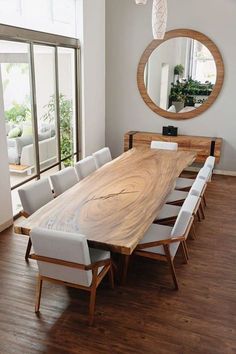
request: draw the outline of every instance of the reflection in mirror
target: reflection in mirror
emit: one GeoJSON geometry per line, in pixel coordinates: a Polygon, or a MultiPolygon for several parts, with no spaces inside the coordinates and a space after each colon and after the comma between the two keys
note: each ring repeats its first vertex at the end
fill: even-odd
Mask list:
{"type": "Polygon", "coordinates": [[[197,108],[207,101],[213,90],[217,77],[217,71],[215,61],[211,53],[207,47],[200,42],[194,39],[186,37],[179,37],[170,39],[164,42],[154,50],[150,56],[145,68],[144,75],[144,80],[148,95],[157,106],[167,111],[175,113],[180,113],[189,112],[197,108]]]}

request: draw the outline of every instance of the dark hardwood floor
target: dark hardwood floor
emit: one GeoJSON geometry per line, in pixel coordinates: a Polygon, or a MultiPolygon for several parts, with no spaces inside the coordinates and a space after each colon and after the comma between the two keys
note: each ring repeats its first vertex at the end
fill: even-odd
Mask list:
{"type": "Polygon", "coordinates": [[[0,235],[0,354],[63,353],[100,353],[104,354],[113,353],[224,354],[236,354],[236,178],[219,176],[215,176],[207,191],[208,206],[206,210],[206,220],[198,224],[197,229],[198,239],[188,241],[190,260],[188,266],[182,263],[181,252],[175,261],[180,287],[179,292],[173,291],[170,273],[166,264],[135,258],[130,267],[126,287],[116,286],[115,290],[111,290],[107,281],[98,289],[95,322],[93,327],[87,326],[88,294],[80,291],[46,283],[43,289],[41,308],[41,314],[38,318],[34,312],[36,265],[31,259],[28,266],[23,259],[27,241],[26,237],[13,234],[11,228],[0,235]]]}

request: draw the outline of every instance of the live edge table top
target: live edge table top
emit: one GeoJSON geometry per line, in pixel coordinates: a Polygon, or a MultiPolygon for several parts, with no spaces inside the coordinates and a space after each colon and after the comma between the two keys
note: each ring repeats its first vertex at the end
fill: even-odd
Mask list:
{"type": "Polygon", "coordinates": [[[41,227],[86,235],[90,246],[100,248],[127,255],[131,254],[153,221],[160,211],[173,187],[176,179],[184,169],[193,162],[196,156],[195,152],[158,150],[147,148],[133,148],[97,170],[64,193],[43,207],[19,224],[14,226],[14,231],[20,234],[29,235],[31,230],[36,227],[41,227]]]}

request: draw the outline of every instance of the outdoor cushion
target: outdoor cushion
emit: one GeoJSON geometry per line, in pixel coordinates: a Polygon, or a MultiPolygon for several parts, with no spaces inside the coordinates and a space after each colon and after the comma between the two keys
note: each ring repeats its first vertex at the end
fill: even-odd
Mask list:
{"type": "Polygon", "coordinates": [[[21,129],[19,128],[21,127],[16,127],[12,129],[8,132],[8,138],[11,138],[9,139],[19,137],[22,133],[21,129]]]}
{"type": "Polygon", "coordinates": [[[23,125],[23,131],[22,135],[23,137],[28,136],[32,136],[33,133],[32,126],[31,124],[27,124],[23,125]]]}

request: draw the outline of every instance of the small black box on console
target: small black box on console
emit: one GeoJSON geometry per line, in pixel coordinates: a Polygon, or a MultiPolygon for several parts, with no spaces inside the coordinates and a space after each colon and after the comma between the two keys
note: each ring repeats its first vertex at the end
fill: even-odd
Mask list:
{"type": "Polygon", "coordinates": [[[178,134],[178,128],[173,126],[166,126],[166,127],[164,126],[163,128],[162,135],[171,136],[177,136],[178,134]]]}

